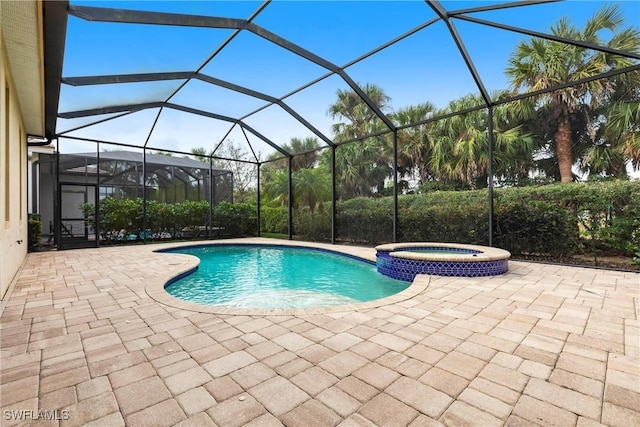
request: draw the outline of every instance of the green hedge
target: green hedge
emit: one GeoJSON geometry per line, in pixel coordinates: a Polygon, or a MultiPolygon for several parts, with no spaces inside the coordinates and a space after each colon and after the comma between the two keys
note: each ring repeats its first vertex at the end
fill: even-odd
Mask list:
{"type": "MultiPolygon", "coordinates": [[[[544,186],[496,189],[494,193],[494,245],[508,250],[515,254],[530,254],[562,256],[599,251],[616,252],[630,256],[640,248],[640,182],[615,181],[608,182],[573,184],[557,184],[544,186]]],[[[488,244],[488,190],[474,190],[470,191],[438,191],[425,194],[400,196],[398,200],[398,241],[414,241],[455,242],[474,244],[488,244]]],[[[359,198],[337,202],[337,240],[370,245],[392,241],[393,215],[393,202],[391,197],[379,198],[359,198]]],[[[150,200],[147,204],[147,230],[156,234],[160,231],[168,233],[175,237],[189,237],[185,230],[192,230],[191,237],[203,236],[202,229],[208,222],[209,213],[207,202],[186,202],[168,205],[150,200]]],[[[224,202],[214,207],[213,216],[214,236],[223,237],[255,235],[256,223],[256,206],[252,204],[224,202]]],[[[107,199],[100,206],[101,231],[139,233],[142,229],[142,201],[107,199]]],[[[294,209],[293,223],[295,236],[307,240],[326,241],[331,239],[331,214],[329,209],[312,212],[305,207],[294,209]]],[[[260,219],[261,231],[267,233],[288,233],[287,207],[262,207],[260,219]]],[[[87,212],[92,212],[93,206],[87,205],[87,212]]]]}
{"type": "MultiPolygon", "coordinates": [[[[616,252],[630,256],[640,247],[640,182],[614,181],[610,182],[564,184],[496,189],[494,193],[494,245],[504,248],[515,254],[532,254],[562,256],[599,251],[616,252]]],[[[412,241],[459,242],[473,244],[487,244],[489,231],[488,216],[488,189],[469,191],[438,191],[417,195],[400,195],[398,201],[398,241],[412,241]]],[[[392,197],[380,198],[359,198],[337,202],[337,240],[373,245],[392,241],[393,213],[392,197]]],[[[296,209],[294,213],[294,230],[296,235],[308,240],[330,240],[331,219],[329,211],[311,213],[296,209]]],[[[261,231],[286,233],[287,208],[264,208],[261,231]]]]}
{"type": "Polygon", "coordinates": [[[532,201],[522,200],[496,203],[494,211],[494,245],[508,250],[514,254],[533,254],[557,256],[567,256],[579,252],[578,230],[575,218],[571,211],[557,204],[544,201],[532,201]]]}
{"type": "Polygon", "coordinates": [[[344,241],[369,244],[376,244],[379,242],[388,242],[392,240],[393,220],[393,212],[392,199],[388,197],[383,198],[357,198],[337,203],[337,213],[336,218],[337,238],[344,241]]]}
{"type": "MultiPolygon", "coordinates": [[[[564,236],[569,246],[564,252],[577,253],[582,249],[588,252],[599,250],[629,255],[640,246],[640,181],[617,181],[564,184],[496,190],[495,206],[498,210],[502,204],[509,206],[516,204],[545,206],[554,211],[563,210],[568,219],[546,218],[547,223],[553,225],[553,221],[570,221],[570,225],[558,225],[556,233],[559,237],[546,236],[562,247],[564,236]]],[[[542,229],[539,233],[543,239],[546,233],[551,234],[548,230],[542,229]]],[[[537,216],[544,218],[543,212],[539,209],[537,216]]],[[[527,217],[523,215],[523,221],[527,222],[527,217]]]]}
{"type": "MultiPolygon", "coordinates": [[[[122,199],[108,198],[100,203],[99,212],[99,230],[103,242],[124,242],[145,239],[161,239],[194,238],[207,236],[207,232],[209,220],[209,206],[207,201],[188,201],[172,204],[163,203],[155,201],[148,201],[146,207],[147,216],[145,224],[143,220],[143,199],[122,199]]],[[[212,237],[235,237],[255,235],[257,217],[255,205],[246,203],[234,203],[223,202],[213,207],[213,223],[211,229],[212,237]]],[[[94,204],[84,204],[82,207],[85,214],[91,221],[91,226],[95,228],[94,204]]]]}
{"type": "Polygon", "coordinates": [[[261,206],[260,223],[260,228],[262,232],[271,233],[284,234],[288,234],[288,225],[287,208],[283,207],[277,207],[261,206]]]}
{"type": "Polygon", "coordinates": [[[331,216],[330,211],[326,211],[316,210],[312,213],[308,207],[299,207],[293,211],[293,228],[296,236],[302,239],[310,241],[331,241],[331,216]]]}
{"type": "Polygon", "coordinates": [[[213,212],[213,224],[217,229],[217,235],[228,237],[253,236],[256,234],[257,220],[257,210],[256,205],[248,203],[236,203],[222,202],[214,207],[213,212]]]}

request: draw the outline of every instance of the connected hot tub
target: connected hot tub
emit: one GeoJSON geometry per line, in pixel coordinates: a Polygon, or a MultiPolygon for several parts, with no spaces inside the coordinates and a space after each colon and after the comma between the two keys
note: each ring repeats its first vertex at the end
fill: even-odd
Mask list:
{"type": "Polygon", "coordinates": [[[472,277],[498,275],[506,273],[508,269],[508,260],[511,254],[506,250],[490,247],[452,243],[411,242],[407,243],[387,244],[376,247],[377,270],[384,275],[397,279],[408,281],[412,281],[417,274],[423,274],[447,276],[472,277]]]}

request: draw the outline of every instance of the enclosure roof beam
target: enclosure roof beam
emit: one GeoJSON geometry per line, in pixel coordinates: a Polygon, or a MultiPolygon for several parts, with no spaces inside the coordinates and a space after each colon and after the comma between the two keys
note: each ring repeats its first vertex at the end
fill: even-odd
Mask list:
{"type": "Polygon", "coordinates": [[[326,136],[305,119],[287,105],[284,101],[263,93],[241,86],[201,73],[197,73],[194,78],[240,93],[270,102],[279,106],[326,143],[331,146],[335,145],[331,139],[326,136]]]}
{"type": "Polygon", "coordinates": [[[241,125],[240,129],[251,151],[256,162],[259,163],[259,161],[258,157],[255,152],[251,143],[246,133],[246,131],[241,125]]]}
{"type": "Polygon", "coordinates": [[[171,13],[115,9],[84,6],[70,6],[69,14],[88,21],[123,23],[201,27],[246,30],[291,52],[339,75],[351,88],[384,123],[391,130],[395,129],[395,125],[349,76],[343,69],[321,57],[247,20],[171,13]]]}
{"type": "Polygon", "coordinates": [[[241,121],[237,119],[177,104],[162,102],[151,102],[147,103],[124,105],[120,105],[83,110],[74,111],[59,113],[58,117],[65,118],[75,118],[112,113],[116,112],[135,111],[140,111],[146,109],[164,107],[214,119],[238,124],[246,128],[273,148],[287,156],[292,156],[288,152],[257,131],[241,121]]]}
{"type": "Polygon", "coordinates": [[[477,69],[462,40],[462,38],[450,18],[448,13],[439,1],[433,0],[425,0],[427,3],[434,11],[445,23],[471,75],[487,106],[491,105],[491,97],[484,84],[477,69]]]}
{"type": "Polygon", "coordinates": [[[143,148],[146,148],[154,132],[161,115],[163,111],[163,108],[160,108],[157,113],[153,123],[148,133],[144,143],[143,148]]]}
{"type": "Polygon", "coordinates": [[[459,15],[454,18],[496,28],[549,40],[585,48],[630,58],[640,59],[640,54],[599,45],[593,43],[571,39],[555,35],[538,32],[495,22],[468,16],[459,15]]]}
{"type": "Polygon", "coordinates": [[[184,14],[124,9],[106,8],[89,6],[71,5],[69,8],[69,14],[87,21],[98,22],[126,23],[131,24],[145,24],[210,28],[235,29],[246,29],[248,22],[243,19],[184,14]]]}
{"type": "Polygon", "coordinates": [[[611,70],[601,74],[559,84],[555,85],[551,87],[530,92],[520,94],[503,99],[494,101],[493,105],[499,105],[541,95],[555,91],[587,83],[598,80],[632,72],[640,71],[640,63],[632,66],[611,70]]]}
{"type": "Polygon", "coordinates": [[[285,155],[289,157],[292,155],[283,149],[268,138],[252,128],[248,125],[240,120],[233,118],[193,108],[171,103],[165,103],[166,107],[185,112],[215,119],[234,123],[246,128],[273,148],[285,155]]]}
{"type": "Polygon", "coordinates": [[[160,102],[146,102],[138,104],[120,105],[112,105],[107,107],[93,108],[85,110],[68,111],[62,113],[58,113],[58,117],[65,119],[76,119],[81,117],[96,116],[104,114],[119,113],[128,112],[132,113],[138,111],[146,110],[150,108],[159,108],[164,106],[164,102],[158,101],[160,102]]]}
{"type": "Polygon", "coordinates": [[[57,133],[58,136],[62,136],[68,133],[76,131],[85,128],[98,124],[102,123],[131,114],[133,112],[127,111],[120,114],[110,117],[105,118],[78,126],[73,128],[62,131],[57,133]]]}
{"type": "Polygon", "coordinates": [[[462,14],[471,13],[499,10],[517,7],[534,5],[548,3],[561,2],[566,0],[523,0],[512,2],[487,5],[464,9],[449,11],[448,14],[451,17],[462,14]]]}
{"type": "Polygon", "coordinates": [[[238,121],[239,125],[243,128],[249,131],[259,138],[262,139],[279,152],[287,157],[294,157],[291,153],[279,146],[269,141],[270,140],[253,128],[242,121],[238,121]]]}
{"type": "MultiPolygon", "coordinates": [[[[366,53],[342,66],[341,68],[345,69],[383,50],[425,28],[440,20],[440,17],[435,17],[427,21],[384,44],[366,53]]],[[[297,88],[281,97],[280,100],[284,100],[336,74],[333,70],[297,88]]],[[[240,118],[244,119],[253,115],[261,111],[271,105],[264,105],[240,118]]],[[[337,146],[337,144],[328,144],[331,146],[337,146]]]]}
{"type": "Polygon", "coordinates": [[[128,83],[132,83],[169,80],[180,80],[192,78],[195,76],[196,72],[186,71],[181,72],[168,72],[150,73],[128,74],[105,75],[97,76],[66,77],[62,78],[62,83],[63,83],[73,86],[79,86],[128,83]]]}
{"type": "Polygon", "coordinates": [[[174,72],[152,73],[130,74],[72,77],[66,77],[62,79],[63,83],[73,86],[99,85],[104,84],[136,83],[167,80],[182,80],[195,79],[262,100],[278,105],[308,129],[330,146],[335,145],[331,139],[326,136],[305,119],[292,109],[283,101],[272,96],[201,73],[191,72],[174,72]]]}
{"type": "Polygon", "coordinates": [[[364,93],[361,89],[342,68],[307,50],[253,23],[248,23],[247,29],[257,35],[303,58],[339,75],[351,88],[384,123],[391,130],[395,129],[395,125],[392,122],[380,109],[369,96],[364,93]]]}

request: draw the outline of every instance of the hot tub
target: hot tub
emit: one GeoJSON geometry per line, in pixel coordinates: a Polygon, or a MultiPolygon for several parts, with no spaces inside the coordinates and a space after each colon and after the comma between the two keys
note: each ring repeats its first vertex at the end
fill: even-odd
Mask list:
{"type": "Polygon", "coordinates": [[[499,275],[508,272],[508,260],[511,254],[505,250],[491,247],[450,243],[412,242],[380,245],[376,247],[377,270],[382,274],[400,280],[412,281],[417,274],[425,274],[447,276],[473,277],[499,275]]]}

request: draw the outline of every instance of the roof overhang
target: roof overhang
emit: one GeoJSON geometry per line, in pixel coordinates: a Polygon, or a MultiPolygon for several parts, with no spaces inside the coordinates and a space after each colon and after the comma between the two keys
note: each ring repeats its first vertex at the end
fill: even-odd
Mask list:
{"type": "Polygon", "coordinates": [[[22,115],[26,133],[41,136],[45,135],[44,54],[44,44],[42,1],[0,1],[0,21],[3,41],[5,45],[10,73],[15,84],[15,89],[22,115]]]}
{"type": "Polygon", "coordinates": [[[45,90],[44,119],[45,131],[44,136],[50,139],[54,138],[57,118],[65,47],[68,15],[67,14],[69,6],[68,0],[61,1],[45,1],[42,3],[45,53],[44,58],[45,72],[44,76],[45,90]]]}

